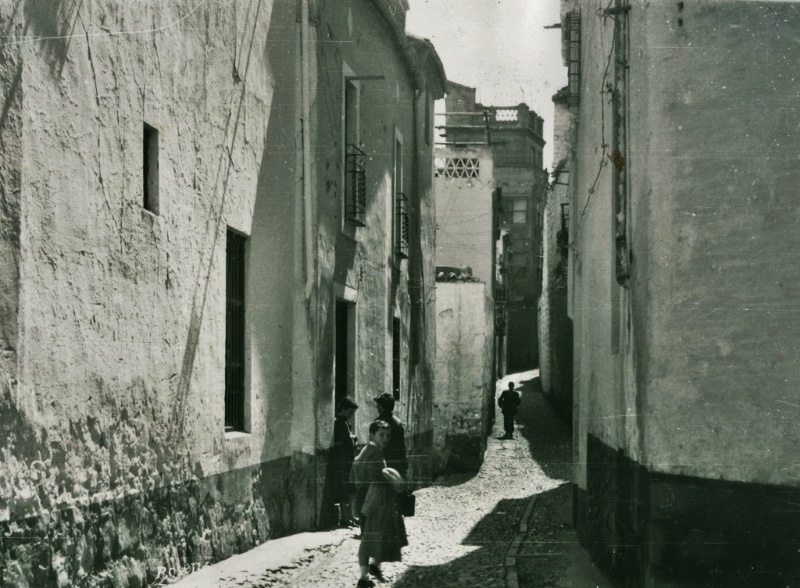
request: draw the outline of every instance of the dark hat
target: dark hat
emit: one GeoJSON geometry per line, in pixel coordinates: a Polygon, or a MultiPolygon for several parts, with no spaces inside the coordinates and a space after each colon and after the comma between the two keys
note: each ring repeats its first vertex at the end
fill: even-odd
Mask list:
{"type": "Polygon", "coordinates": [[[343,397],[345,398],[340,399],[337,405],[337,412],[339,412],[350,409],[358,409],[360,406],[348,397],[343,397]]]}
{"type": "Polygon", "coordinates": [[[395,401],[394,396],[390,393],[385,392],[373,398],[376,403],[383,404],[389,404],[394,405],[395,401]]]}

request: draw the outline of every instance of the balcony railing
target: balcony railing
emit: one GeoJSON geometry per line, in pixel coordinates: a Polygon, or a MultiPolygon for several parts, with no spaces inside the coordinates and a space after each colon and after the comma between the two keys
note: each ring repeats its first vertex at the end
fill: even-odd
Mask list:
{"type": "Polygon", "coordinates": [[[402,193],[398,192],[396,200],[397,229],[396,240],[396,249],[397,255],[401,258],[407,258],[408,256],[410,229],[408,212],[407,211],[407,197],[402,193]]]}
{"type": "Polygon", "coordinates": [[[346,150],[345,175],[345,220],[359,226],[364,226],[366,203],[366,176],[365,172],[366,162],[366,156],[364,152],[354,145],[347,145],[346,150]]]}

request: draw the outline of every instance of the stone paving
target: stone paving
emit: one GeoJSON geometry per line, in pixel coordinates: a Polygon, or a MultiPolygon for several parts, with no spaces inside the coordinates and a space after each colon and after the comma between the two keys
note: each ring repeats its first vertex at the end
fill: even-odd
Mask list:
{"type": "MultiPolygon", "coordinates": [[[[520,387],[522,401],[514,440],[502,440],[502,418],[501,414],[488,443],[483,466],[476,475],[452,475],[438,481],[436,485],[417,491],[417,516],[406,519],[410,545],[403,550],[403,562],[383,564],[386,582],[376,584],[381,587],[414,588],[423,586],[500,588],[533,587],[608,587],[575,541],[570,521],[566,519],[569,485],[565,483],[571,475],[571,438],[568,426],[558,421],[541,394],[536,371],[510,375],[497,383],[498,395],[511,379],[520,387]],[[528,523],[526,532],[520,533],[520,521],[528,523]]],[[[358,576],[357,554],[358,541],[350,531],[309,534],[317,543],[299,551],[300,541],[288,538],[272,541],[258,548],[262,556],[249,552],[186,577],[179,584],[186,587],[249,587],[334,588],[355,586],[358,576]],[[280,563],[275,555],[283,549],[284,557],[280,563]]]]}

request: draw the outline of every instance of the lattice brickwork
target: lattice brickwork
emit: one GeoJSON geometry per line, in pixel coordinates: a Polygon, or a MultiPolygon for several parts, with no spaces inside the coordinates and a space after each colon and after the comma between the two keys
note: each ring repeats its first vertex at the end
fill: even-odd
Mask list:
{"type": "Polygon", "coordinates": [[[480,170],[479,165],[481,161],[477,158],[437,158],[435,175],[438,177],[449,178],[478,178],[480,174],[480,170]]]}

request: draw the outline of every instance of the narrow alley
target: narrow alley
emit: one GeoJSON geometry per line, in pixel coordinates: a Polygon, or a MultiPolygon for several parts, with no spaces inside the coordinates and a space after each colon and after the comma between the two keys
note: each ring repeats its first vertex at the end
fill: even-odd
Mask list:
{"type": "MultiPolygon", "coordinates": [[[[386,581],[377,585],[407,588],[429,586],[460,587],[478,585],[485,587],[606,588],[613,586],[591,563],[585,551],[578,544],[572,524],[571,475],[571,435],[569,427],[559,419],[542,394],[537,370],[511,375],[497,382],[497,394],[512,380],[519,386],[522,398],[514,440],[503,440],[502,418],[495,423],[480,471],[473,475],[453,474],[440,478],[434,485],[417,491],[417,515],[406,519],[410,545],[403,550],[403,562],[382,565],[386,581]]],[[[186,588],[347,587],[354,586],[358,575],[357,552],[359,543],[353,531],[341,530],[303,534],[277,540],[184,577],[176,585],[186,588]]],[[[170,583],[167,573],[163,584],[170,583]]]]}

